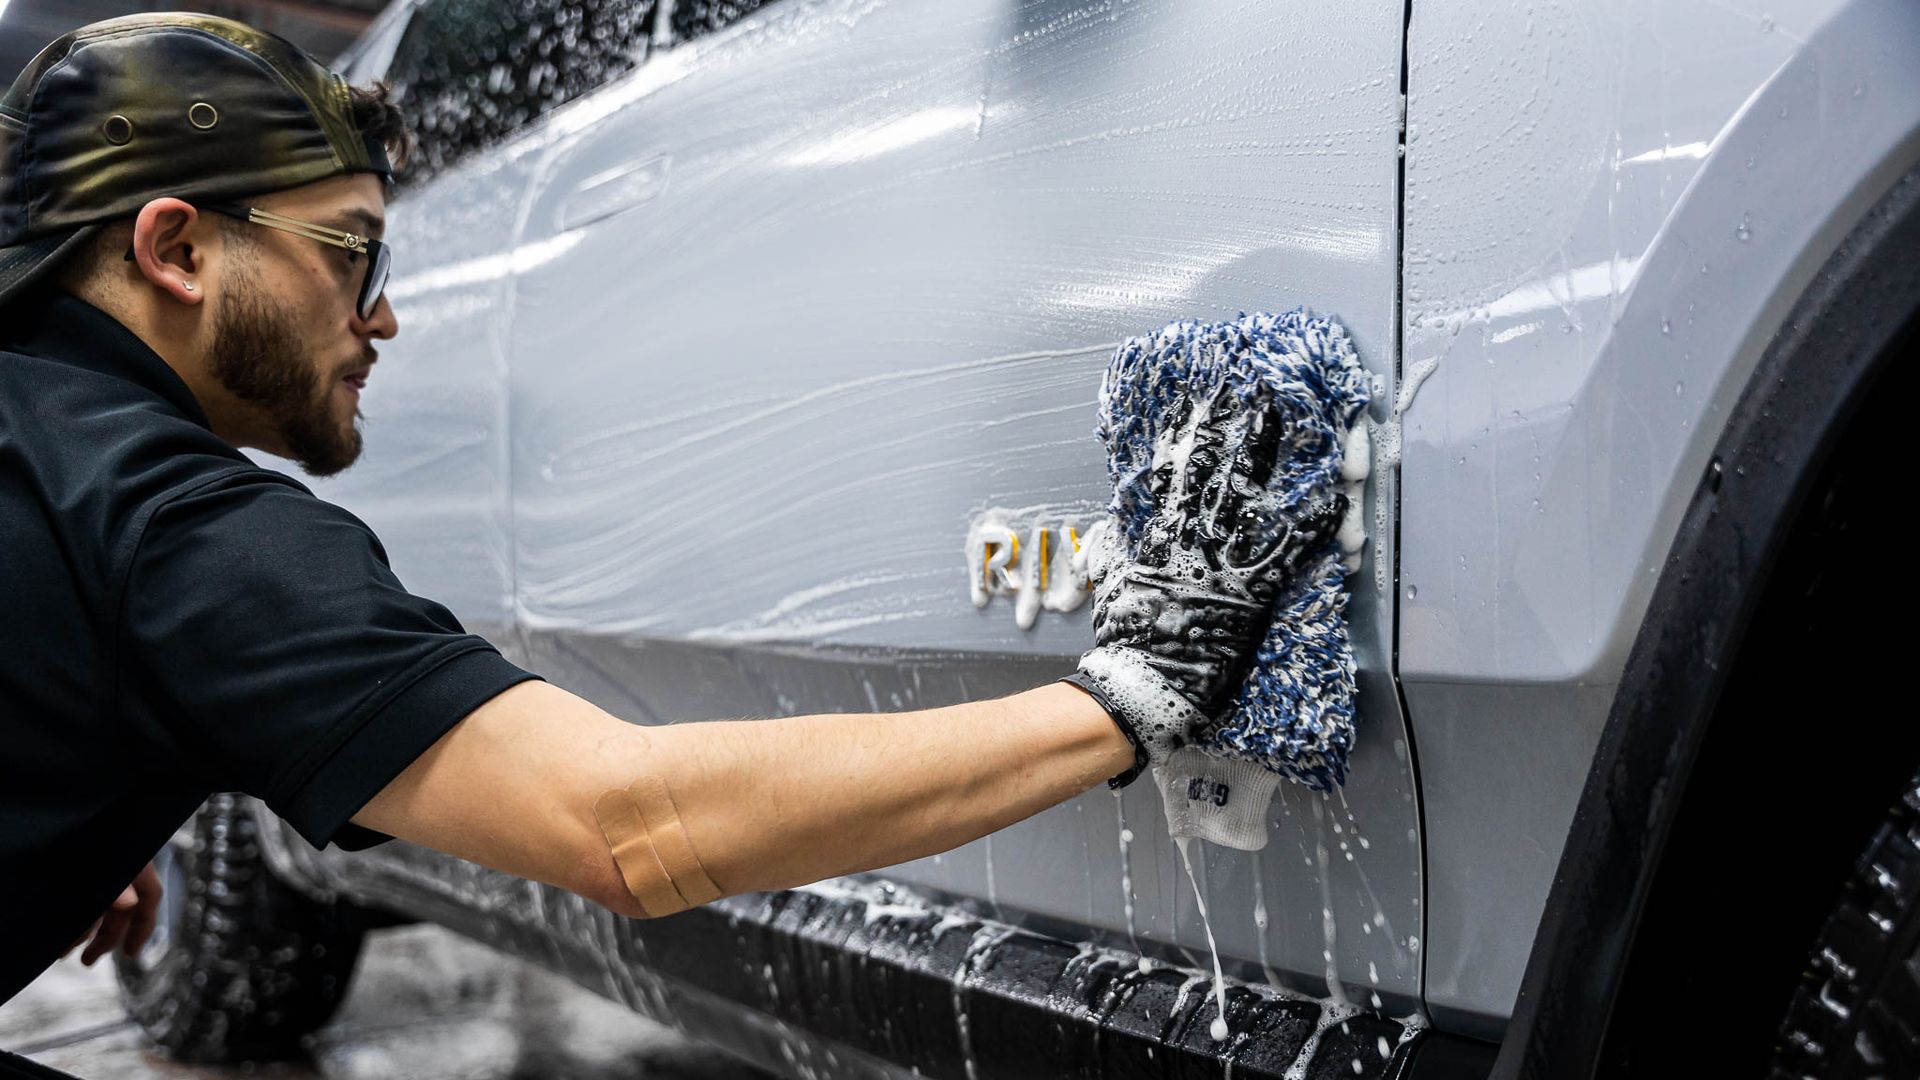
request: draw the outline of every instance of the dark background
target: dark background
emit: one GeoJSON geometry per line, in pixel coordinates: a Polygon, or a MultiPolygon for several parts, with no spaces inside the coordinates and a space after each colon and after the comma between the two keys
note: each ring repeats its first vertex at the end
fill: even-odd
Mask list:
{"type": "Polygon", "coordinates": [[[0,0],[0,88],[8,85],[43,47],[65,32],[98,20],[141,11],[182,10],[210,13],[236,19],[290,39],[324,62],[331,62],[387,4],[387,0],[159,0],[0,0]]]}

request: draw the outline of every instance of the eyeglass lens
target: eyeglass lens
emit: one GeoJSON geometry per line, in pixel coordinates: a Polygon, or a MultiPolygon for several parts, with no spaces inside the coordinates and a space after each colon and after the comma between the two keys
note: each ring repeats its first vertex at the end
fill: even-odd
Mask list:
{"type": "Polygon", "coordinates": [[[385,244],[378,241],[371,241],[366,275],[359,298],[359,313],[362,320],[370,319],[377,307],[387,285],[390,274],[391,262],[390,250],[385,244]]]}

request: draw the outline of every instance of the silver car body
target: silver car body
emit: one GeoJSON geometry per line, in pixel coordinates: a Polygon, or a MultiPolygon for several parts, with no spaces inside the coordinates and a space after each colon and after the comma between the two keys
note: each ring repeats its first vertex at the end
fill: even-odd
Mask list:
{"type": "MultiPolygon", "coordinates": [[[[1091,637],[1083,608],[1019,629],[1005,600],[974,608],[961,553],[969,523],[994,506],[1034,519],[1090,519],[1108,494],[1091,412],[1099,371],[1116,341],[1173,320],[1305,306],[1340,317],[1379,383],[1366,565],[1352,580],[1363,728],[1349,783],[1336,797],[1283,790],[1263,853],[1210,849],[1195,863],[1223,963],[1240,978],[1362,1000],[1466,1034],[1497,1039],[1512,1009],[1567,826],[1657,569],[1723,417],[1798,289],[1862,208],[1920,156],[1920,8],[1867,0],[1347,4],[780,0],[716,36],[654,47],[637,69],[406,194],[389,211],[401,332],[373,374],[363,464],[315,488],[373,524],[408,587],[441,601],[520,661],[632,722],[923,707],[1017,690],[1066,671],[1091,637]]],[[[1006,920],[1207,966],[1208,936],[1148,784],[1117,797],[1100,788],[977,843],[878,874],[942,898],[975,898],[1006,920]]],[[[372,32],[352,72],[377,75],[404,21],[404,7],[372,32]]],[[[448,888],[501,896],[514,887],[447,863],[448,888]]],[[[331,861],[413,861],[387,848],[331,861]]]]}

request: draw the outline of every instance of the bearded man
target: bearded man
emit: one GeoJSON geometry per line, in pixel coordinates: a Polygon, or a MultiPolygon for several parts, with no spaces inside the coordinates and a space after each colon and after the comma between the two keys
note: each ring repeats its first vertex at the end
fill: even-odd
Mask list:
{"type": "MultiPolygon", "coordinates": [[[[1343,506],[1305,517],[1261,560],[1222,557],[1244,493],[1281,426],[1233,394],[1193,406],[1181,458],[1159,471],[1165,510],[1148,529],[1153,566],[1108,553],[1096,561],[1095,647],[1070,679],[1001,699],[915,712],[644,726],[624,721],[510,663],[439,604],[406,591],[364,522],[239,451],[257,447],[323,476],[347,468],[361,452],[359,399],[398,321],[386,298],[385,197],[405,141],[403,120],[381,93],[354,89],[285,41],[222,18],[161,13],[95,23],[51,43],[0,100],[0,743],[0,1002],[77,943],[88,963],[115,946],[136,953],[153,924],[160,886],[147,862],[212,792],[257,795],[312,843],[363,847],[395,836],[580,894],[630,918],[666,915],[733,893],[787,887],[940,852],[1004,827],[1104,781],[1125,784],[1227,708],[1271,619],[1272,600],[1301,559],[1326,544],[1343,506]]],[[[48,1074],[0,1052],[0,1076],[48,1074]]]]}

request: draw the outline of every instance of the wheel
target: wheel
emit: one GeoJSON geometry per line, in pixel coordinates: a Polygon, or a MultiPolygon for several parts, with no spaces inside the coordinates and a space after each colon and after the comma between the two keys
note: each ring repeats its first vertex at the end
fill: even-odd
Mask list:
{"type": "Polygon", "coordinates": [[[1811,1077],[1829,1080],[1920,1076],[1920,776],[1913,778],[1857,862],[1838,903],[1815,942],[1781,1028],[1770,1076],[1781,1079],[1811,1077]]]}
{"type": "Polygon", "coordinates": [[[115,953],[116,971],[126,1011],[165,1052],[176,1060],[206,1062],[280,1058],[299,1051],[301,1038],[327,1021],[345,996],[364,933],[359,910],[347,903],[318,903],[278,881],[263,861],[252,816],[238,795],[216,795],[198,811],[155,860],[165,890],[155,932],[137,960],[115,953]]]}

